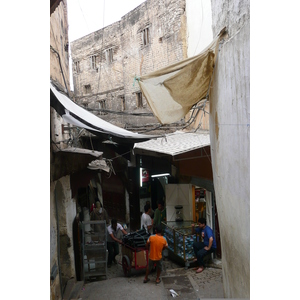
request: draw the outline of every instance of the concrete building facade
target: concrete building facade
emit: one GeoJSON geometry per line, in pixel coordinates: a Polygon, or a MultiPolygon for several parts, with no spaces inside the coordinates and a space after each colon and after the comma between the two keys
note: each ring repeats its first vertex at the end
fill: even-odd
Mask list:
{"type": "Polygon", "coordinates": [[[137,81],[140,76],[187,58],[187,46],[185,0],[148,0],[123,16],[121,20],[72,42],[71,47],[73,66],[73,76],[75,101],[88,109],[92,109],[94,114],[98,115],[103,119],[118,126],[134,131],[138,129],[139,131],[146,130],[150,124],[158,124],[157,119],[153,115],[144,97],[141,92],[137,81]]]}

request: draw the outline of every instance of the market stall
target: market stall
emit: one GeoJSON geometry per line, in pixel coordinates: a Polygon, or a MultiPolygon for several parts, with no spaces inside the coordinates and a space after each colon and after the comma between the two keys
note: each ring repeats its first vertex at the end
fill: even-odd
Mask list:
{"type": "Polygon", "coordinates": [[[168,244],[168,253],[171,259],[173,259],[188,268],[194,259],[195,258],[193,248],[193,242],[200,238],[200,236],[196,234],[192,234],[192,223],[197,227],[196,223],[192,221],[167,221],[162,223],[163,230],[164,236],[167,240],[168,244]]]}

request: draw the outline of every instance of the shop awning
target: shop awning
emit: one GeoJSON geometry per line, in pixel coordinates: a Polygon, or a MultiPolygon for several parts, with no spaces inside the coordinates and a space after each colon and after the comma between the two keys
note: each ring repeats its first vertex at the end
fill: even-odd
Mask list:
{"type": "Polygon", "coordinates": [[[169,155],[174,157],[174,156],[194,150],[208,146],[210,146],[210,137],[208,132],[202,133],[190,133],[179,131],[171,134],[166,135],[166,137],[135,144],[134,149],[134,153],[137,154],[153,156],[162,156],[161,154],[169,155]]]}
{"type": "Polygon", "coordinates": [[[102,157],[103,152],[96,151],[87,149],[70,147],[63,149],[58,149],[53,152],[53,157],[51,163],[53,167],[51,171],[51,180],[54,181],[64,176],[68,175],[87,169],[93,161],[97,160],[100,161],[104,161],[100,164],[99,168],[107,172],[107,166],[102,157]]]}
{"type": "Polygon", "coordinates": [[[214,40],[199,55],[192,57],[149,74],[140,77],[139,82],[140,87],[149,105],[161,124],[169,124],[178,121],[187,114],[194,104],[205,98],[208,93],[213,73],[213,69],[220,39],[225,31],[225,27],[214,40]]]}
{"type": "Polygon", "coordinates": [[[132,144],[142,142],[151,139],[159,137],[155,135],[147,135],[135,133],[128,131],[103,120],[90,112],[81,107],[72,101],[69,97],[57,90],[55,86],[50,82],[50,104],[64,120],[66,122],[85,129],[94,134],[100,137],[104,140],[106,140],[122,144],[132,144]]]}

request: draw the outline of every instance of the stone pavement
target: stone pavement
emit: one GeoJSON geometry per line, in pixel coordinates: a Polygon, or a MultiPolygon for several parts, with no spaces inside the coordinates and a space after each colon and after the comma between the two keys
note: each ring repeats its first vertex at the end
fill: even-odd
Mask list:
{"type": "Polygon", "coordinates": [[[145,273],[145,269],[139,270],[132,270],[131,277],[125,277],[123,271],[121,263],[121,253],[116,258],[119,263],[107,269],[107,279],[104,278],[97,281],[86,281],[83,285],[77,297],[72,299],[91,300],[98,299],[109,300],[113,299],[132,300],[144,299],[145,300],[158,299],[165,300],[174,299],[171,295],[169,290],[172,289],[179,295],[177,299],[195,299],[223,298],[222,272],[221,265],[214,264],[213,267],[207,267],[202,273],[198,274],[191,268],[187,269],[168,258],[164,258],[164,269],[161,274],[162,281],[159,285],[155,285],[156,271],[151,272],[149,276],[150,281],[144,285],[143,281],[145,273]]]}
{"type": "Polygon", "coordinates": [[[193,265],[188,269],[166,256],[163,262],[163,270],[161,274],[161,284],[155,285],[156,272],[152,271],[148,277],[150,281],[144,285],[143,281],[146,269],[137,270],[133,269],[130,277],[125,277],[121,263],[122,259],[121,245],[120,252],[116,257],[118,264],[112,264],[111,268],[107,268],[107,277],[100,277],[93,281],[79,282],[70,281],[68,292],[64,294],[63,300],[79,299],[82,300],[109,300],[113,299],[132,300],[165,300],[176,299],[180,300],[195,299],[210,299],[223,298],[222,267],[220,260],[214,260],[202,273],[198,274],[192,269],[193,265]],[[172,289],[179,295],[175,298],[171,297],[170,289],[172,289]]]}

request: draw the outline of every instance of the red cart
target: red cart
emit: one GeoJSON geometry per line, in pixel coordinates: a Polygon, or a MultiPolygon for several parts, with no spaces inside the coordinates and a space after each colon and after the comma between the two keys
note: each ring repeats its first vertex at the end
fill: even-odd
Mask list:
{"type": "Polygon", "coordinates": [[[122,266],[124,273],[125,276],[128,277],[131,275],[131,270],[133,269],[138,270],[147,268],[148,264],[148,250],[146,247],[134,248],[128,245],[122,243],[122,266]]]}

